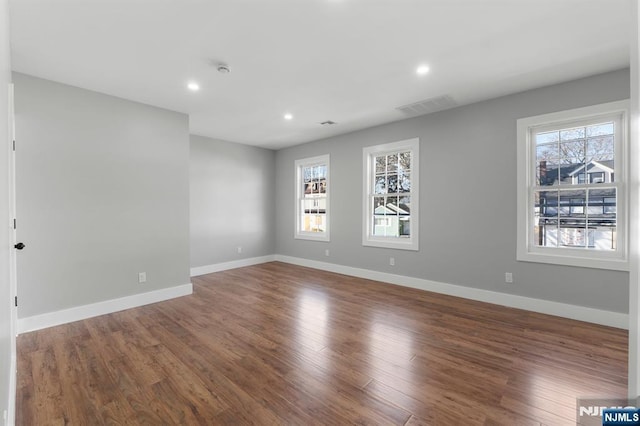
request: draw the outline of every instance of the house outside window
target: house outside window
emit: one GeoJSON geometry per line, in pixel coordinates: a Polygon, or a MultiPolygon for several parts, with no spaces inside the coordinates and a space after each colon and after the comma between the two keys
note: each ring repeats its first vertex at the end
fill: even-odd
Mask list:
{"type": "Polygon", "coordinates": [[[368,147],[363,148],[364,191],[363,210],[363,245],[410,250],[418,250],[419,226],[418,219],[419,193],[418,189],[419,175],[419,138],[368,147]]]}
{"type": "Polygon", "coordinates": [[[329,154],[295,161],[296,191],[296,211],[295,238],[322,241],[329,241],[329,223],[330,159],[329,154]]]}
{"type": "Polygon", "coordinates": [[[627,223],[627,190],[625,177],[627,172],[628,101],[621,101],[522,119],[518,121],[518,260],[622,270],[628,269],[626,233],[627,223]]]}

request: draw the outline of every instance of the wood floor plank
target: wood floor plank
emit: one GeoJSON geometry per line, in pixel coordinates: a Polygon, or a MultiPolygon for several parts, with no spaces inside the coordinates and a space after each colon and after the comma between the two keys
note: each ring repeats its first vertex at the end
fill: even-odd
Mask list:
{"type": "Polygon", "coordinates": [[[627,338],[626,331],[275,262],[193,277],[194,295],[21,335],[18,339],[17,424],[26,426],[55,424],[100,425],[172,424],[199,425],[407,425],[575,425],[575,399],[585,397],[619,398],[626,396],[627,338]]]}

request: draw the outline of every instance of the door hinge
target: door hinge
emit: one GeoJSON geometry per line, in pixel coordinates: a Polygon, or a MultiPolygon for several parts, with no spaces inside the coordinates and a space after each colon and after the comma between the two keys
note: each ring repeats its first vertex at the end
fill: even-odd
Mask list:
{"type": "Polygon", "coordinates": [[[14,301],[15,307],[19,306],[18,305],[18,298],[19,297],[15,296],[14,301]]]}
{"type": "Polygon", "coordinates": [[[17,141],[13,140],[13,151],[17,150],[16,149],[16,142],[17,141]]]}
{"type": "Polygon", "coordinates": [[[17,222],[15,218],[13,220],[13,228],[14,230],[17,229],[17,222]]]}

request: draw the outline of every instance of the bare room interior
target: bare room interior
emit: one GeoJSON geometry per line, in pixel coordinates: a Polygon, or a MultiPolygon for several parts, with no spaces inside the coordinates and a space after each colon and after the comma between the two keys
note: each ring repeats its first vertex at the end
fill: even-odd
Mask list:
{"type": "Polygon", "coordinates": [[[2,136],[0,189],[3,246],[0,264],[0,407],[5,425],[94,424],[242,425],[600,425],[605,407],[638,407],[640,395],[640,159],[639,8],[637,0],[307,0],[160,0],[0,0],[0,132],[2,136]]]}

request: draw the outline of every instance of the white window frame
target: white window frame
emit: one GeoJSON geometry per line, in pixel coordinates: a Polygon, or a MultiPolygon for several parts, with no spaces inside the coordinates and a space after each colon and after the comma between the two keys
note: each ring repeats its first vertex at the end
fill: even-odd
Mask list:
{"type": "Polygon", "coordinates": [[[330,154],[295,160],[295,197],[294,197],[296,205],[295,212],[295,229],[294,238],[316,241],[330,241],[330,193],[331,189],[330,174],[330,154]],[[318,165],[326,165],[327,169],[326,181],[327,185],[326,194],[326,207],[325,211],[326,225],[326,229],[325,233],[301,231],[302,219],[302,203],[304,191],[303,185],[302,172],[303,167],[317,166],[318,165]]]}
{"type": "Polygon", "coordinates": [[[363,147],[363,229],[362,246],[368,246],[397,249],[419,251],[419,166],[420,162],[419,147],[419,137],[405,140],[367,147],[363,147]],[[411,196],[410,227],[410,237],[382,237],[372,235],[373,221],[372,201],[375,172],[373,160],[376,155],[387,154],[401,151],[411,151],[411,192],[404,194],[411,196]]]}
{"type": "MultiPolygon", "coordinates": [[[[624,100],[519,119],[517,125],[517,260],[524,261],[624,271],[628,271],[628,200],[629,196],[628,185],[629,109],[629,100],[624,100]],[[531,135],[535,132],[585,125],[600,119],[612,119],[619,123],[616,127],[614,150],[616,182],[610,186],[616,186],[617,194],[617,208],[616,227],[617,241],[616,250],[608,252],[581,248],[549,247],[539,247],[534,244],[534,202],[536,145],[531,135]]],[[[576,185],[578,189],[582,189],[583,185],[576,185]]]]}

